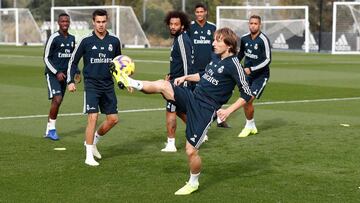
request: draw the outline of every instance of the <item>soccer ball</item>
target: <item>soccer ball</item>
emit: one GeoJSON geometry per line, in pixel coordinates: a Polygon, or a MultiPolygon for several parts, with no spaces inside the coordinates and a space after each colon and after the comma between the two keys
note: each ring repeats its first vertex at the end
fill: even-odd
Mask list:
{"type": "Polygon", "coordinates": [[[120,56],[116,56],[112,61],[110,65],[110,68],[115,70],[116,71],[124,72],[125,74],[129,75],[129,76],[133,74],[135,70],[135,65],[132,59],[129,57],[125,55],[118,55],[120,56]]]}

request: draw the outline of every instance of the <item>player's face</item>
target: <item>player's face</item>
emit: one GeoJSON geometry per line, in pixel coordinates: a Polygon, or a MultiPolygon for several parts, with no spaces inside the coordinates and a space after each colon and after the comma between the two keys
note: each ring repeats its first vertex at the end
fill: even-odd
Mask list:
{"type": "Polygon", "coordinates": [[[70,20],[69,17],[65,16],[61,16],[58,20],[59,29],[64,32],[67,32],[70,24],[70,20]]]}
{"type": "Polygon", "coordinates": [[[249,21],[249,29],[251,34],[256,34],[260,31],[260,27],[261,25],[259,19],[255,18],[251,18],[249,21]]]}
{"type": "Polygon", "coordinates": [[[214,48],[214,53],[219,55],[222,56],[224,54],[229,52],[229,48],[228,45],[226,45],[221,36],[219,38],[216,34],[214,37],[214,39],[213,44],[212,44],[214,48]]]}
{"type": "Polygon", "coordinates": [[[169,29],[170,33],[172,36],[176,36],[182,31],[184,26],[181,25],[181,21],[180,18],[171,18],[169,24],[169,29]]]}
{"type": "Polygon", "coordinates": [[[93,21],[94,30],[98,33],[102,34],[102,33],[106,32],[107,16],[95,16],[95,19],[93,21]]]}
{"type": "Polygon", "coordinates": [[[197,21],[201,22],[205,20],[206,20],[207,12],[204,8],[200,7],[199,7],[195,9],[195,16],[197,21]]]}

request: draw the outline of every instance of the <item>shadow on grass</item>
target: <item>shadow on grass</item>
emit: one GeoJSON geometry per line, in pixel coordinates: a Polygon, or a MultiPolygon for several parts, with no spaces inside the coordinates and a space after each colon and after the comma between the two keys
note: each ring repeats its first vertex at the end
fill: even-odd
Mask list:
{"type": "Polygon", "coordinates": [[[161,141],[158,139],[164,139],[158,136],[158,134],[148,132],[139,133],[140,135],[142,134],[146,134],[146,136],[140,137],[142,136],[138,136],[131,138],[124,139],[118,138],[120,139],[118,144],[114,145],[103,150],[104,154],[107,158],[115,157],[119,156],[124,155],[138,154],[144,151],[146,147],[158,145],[161,141]]]}
{"type": "Polygon", "coordinates": [[[246,160],[239,162],[233,162],[215,165],[207,166],[203,171],[208,177],[206,181],[202,182],[201,186],[202,190],[206,190],[206,188],[211,187],[223,181],[230,179],[245,177],[249,177],[261,175],[269,173],[270,167],[270,159],[261,158],[257,159],[246,160]]]}
{"type": "Polygon", "coordinates": [[[59,136],[62,137],[74,136],[79,134],[83,135],[85,134],[85,130],[86,126],[85,125],[76,129],[74,129],[70,131],[66,131],[58,132],[59,136]]]}
{"type": "Polygon", "coordinates": [[[259,131],[263,131],[272,130],[278,128],[280,128],[287,125],[288,123],[289,122],[281,118],[273,118],[275,119],[270,119],[261,121],[257,127],[259,131]]]}

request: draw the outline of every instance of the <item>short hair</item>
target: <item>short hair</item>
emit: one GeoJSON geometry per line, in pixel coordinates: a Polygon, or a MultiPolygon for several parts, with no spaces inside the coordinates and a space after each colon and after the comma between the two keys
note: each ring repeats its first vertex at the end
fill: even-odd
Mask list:
{"type": "Polygon", "coordinates": [[[181,22],[181,25],[184,26],[184,30],[188,30],[190,26],[190,21],[188,17],[184,12],[180,11],[171,11],[169,12],[168,12],[164,20],[164,23],[165,21],[166,25],[169,25],[170,23],[170,19],[173,18],[179,18],[181,22]]]}
{"type": "Polygon", "coordinates": [[[215,31],[214,35],[216,40],[222,39],[226,45],[230,47],[229,52],[236,54],[237,52],[237,40],[238,38],[235,32],[229,28],[228,27],[224,27],[224,28],[219,29],[215,31]]]}
{"type": "Polygon", "coordinates": [[[255,15],[251,15],[249,19],[250,22],[250,19],[258,19],[260,24],[261,22],[261,17],[259,15],[253,14],[255,15]]]}
{"type": "Polygon", "coordinates": [[[197,8],[203,8],[206,12],[208,10],[206,5],[203,3],[197,3],[194,8],[195,11],[197,8]]]}
{"type": "Polygon", "coordinates": [[[97,9],[93,12],[92,17],[94,21],[95,19],[95,17],[98,16],[106,16],[107,19],[108,15],[108,14],[106,10],[102,9],[97,9]]]}
{"type": "Polygon", "coordinates": [[[65,17],[63,16],[68,17],[70,18],[70,16],[66,13],[61,13],[58,15],[58,19],[60,19],[60,17],[65,17]]]}

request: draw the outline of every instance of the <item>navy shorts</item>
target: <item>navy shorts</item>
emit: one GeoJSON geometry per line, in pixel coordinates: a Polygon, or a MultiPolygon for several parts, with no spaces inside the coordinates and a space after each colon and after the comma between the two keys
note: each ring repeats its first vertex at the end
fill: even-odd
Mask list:
{"type": "MultiPolygon", "coordinates": [[[[167,101],[166,104],[166,111],[171,113],[178,112],[183,113],[186,111],[183,109],[178,107],[172,102],[167,101]]],[[[194,88],[193,86],[192,86],[186,85],[188,86],[179,86],[181,87],[185,87],[183,88],[190,89],[192,92],[194,88]]],[[[171,85],[173,82],[174,81],[171,81],[171,85]]]]}
{"type": "Polygon", "coordinates": [[[261,75],[251,76],[247,76],[246,79],[248,83],[251,90],[252,94],[255,98],[260,99],[261,96],[269,79],[269,75],[267,74],[259,74],[261,75]]]}
{"type": "Polygon", "coordinates": [[[166,111],[172,113],[176,112],[176,105],[171,102],[167,101],[166,104],[166,111]]]}
{"type": "Polygon", "coordinates": [[[187,118],[186,125],[186,138],[189,143],[193,146],[198,149],[203,142],[208,130],[210,126],[213,121],[216,114],[216,110],[209,105],[195,98],[195,96],[191,90],[187,88],[172,85],[174,91],[174,95],[175,101],[171,101],[179,108],[183,110],[186,114],[187,118]]]}
{"type": "Polygon", "coordinates": [[[56,75],[47,73],[45,75],[47,83],[48,91],[48,99],[50,100],[55,96],[60,96],[64,97],[67,85],[66,82],[66,78],[64,81],[60,82],[57,80],[56,75]]]}
{"type": "Polygon", "coordinates": [[[117,114],[118,110],[117,109],[117,100],[114,89],[105,91],[93,90],[88,90],[84,91],[84,113],[98,113],[100,108],[100,112],[107,115],[112,114],[117,114]]]}

